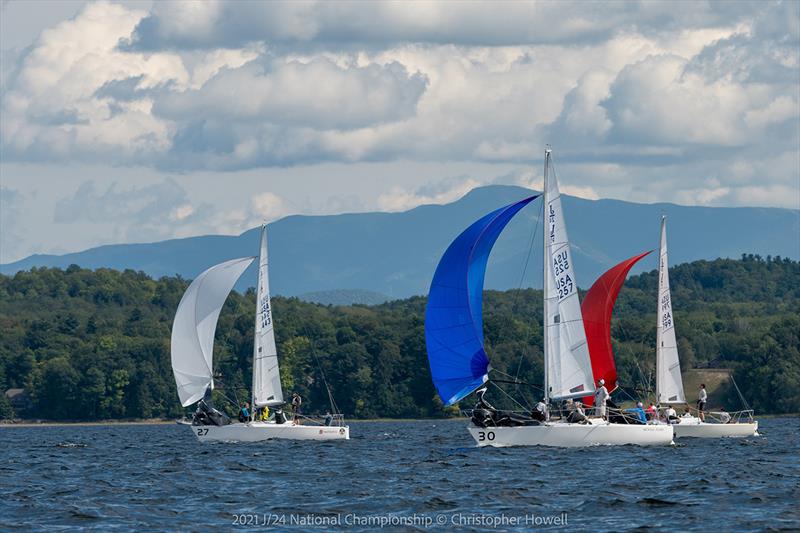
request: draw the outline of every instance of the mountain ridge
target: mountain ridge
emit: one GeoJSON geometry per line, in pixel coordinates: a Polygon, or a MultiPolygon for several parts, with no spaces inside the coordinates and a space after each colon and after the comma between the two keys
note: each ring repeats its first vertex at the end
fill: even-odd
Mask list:
{"type": "MultiPolygon", "coordinates": [[[[291,215],[269,224],[271,284],[274,293],[289,296],[347,288],[373,291],[394,299],[426,293],[437,262],[453,238],[473,221],[492,210],[537,192],[517,186],[494,185],[476,188],[451,204],[425,204],[403,212],[376,212],[329,215],[291,215]]],[[[641,251],[657,248],[660,214],[668,215],[671,262],[680,263],[699,259],[736,258],[745,253],[800,258],[800,211],[782,208],[681,206],[667,203],[640,204],[612,199],[588,200],[563,194],[566,221],[571,240],[579,287],[586,288],[607,268],[641,251]]],[[[7,274],[40,266],[65,268],[73,263],[85,268],[139,269],[154,277],[177,275],[190,279],[214,264],[235,257],[253,255],[257,250],[258,228],[252,228],[237,236],[205,235],[147,243],[108,244],[64,255],[38,254],[0,266],[0,273],[7,274]]],[[[486,289],[506,289],[521,286],[541,287],[541,200],[535,200],[513,219],[495,244],[486,277],[486,289]],[[531,250],[531,234],[536,234],[531,250]]],[[[255,284],[255,269],[251,267],[236,286],[240,291],[255,284]]],[[[655,268],[646,259],[633,273],[655,268]]]]}

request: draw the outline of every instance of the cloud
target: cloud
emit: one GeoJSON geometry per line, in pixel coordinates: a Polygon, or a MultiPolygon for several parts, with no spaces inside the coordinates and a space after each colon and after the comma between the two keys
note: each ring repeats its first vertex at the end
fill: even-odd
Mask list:
{"type": "Polygon", "coordinates": [[[473,189],[481,185],[478,180],[465,176],[460,176],[438,181],[412,190],[395,187],[387,193],[378,196],[377,203],[380,209],[386,211],[405,211],[421,205],[450,203],[460,198],[473,189]]]}
{"type": "Polygon", "coordinates": [[[0,263],[7,263],[11,257],[14,257],[20,247],[21,242],[21,238],[18,231],[20,226],[18,220],[19,213],[24,201],[21,191],[6,187],[0,187],[0,263]]]}
{"type": "Polygon", "coordinates": [[[378,65],[342,67],[325,58],[316,58],[307,62],[293,61],[281,61],[251,62],[239,68],[223,70],[198,89],[168,93],[154,105],[154,114],[177,121],[233,121],[251,124],[264,122],[325,130],[330,129],[350,129],[405,119],[414,115],[417,103],[426,86],[426,78],[420,74],[409,74],[403,65],[397,62],[378,65]]]}
{"type": "Polygon", "coordinates": [[[129,48],[137,50],[235,48],[258,40],[288,47],[305,47],[345,48],[355,45],[368,49],[389,48],[399,43],[414,42],[437,45],[456,44],[462,46],[504,46],[556,44],[595,43],[607,40],[620,30],[659,31],[725,25],[737,21],[758,5],[741,2],[734,6],[717,3],[687,3],[678,9],[667,3],[646,2],[638,4],[583,2],[523,2],[506,0],[491,2],[450,2],[420,1],[408,3],[343,1],[335,2],[314,1],[230,2],[208,0],[203,2],[193,1],[157,2],[150,14],[138,24],[128,43],[129,48]]]}
{"type": "MultiPolygon", "coordinates": [[[[0,98],[0,146],[5,161],[100,164],[180,173],[221,172],[339,162],[347,165],[377,162],[539,166],[543,145],[552,143],[565,170],[562,189],[585,197],[606,196],[654,200],[667,193],[707,202],[740,202],[743,175],[772,191],[796,184],[800,117],[800,23],[796,2],[692,2],[677,9],[669,2],[616,3],[556,2],[412,2],[157,2],[147,11],[107,2],[90,3],[72,18],[46,30],[24,51],[4,54],[0,98]],[[753,162],[760,167],[755,174],[745,169],[753,162]],[[718,180],[719,186],[705,187],[708,179],[718,180]]],[[[396,209],[438,199],[442,193],[395,183],[372,204],[396,209]]],[[[251,205],[216,215],[225,228],[238,227],[253,219],[251,205]]],[[[167,211],[175,223],[194,218],[177,196],[167,211]]],[[[779,198],[777,193],[753,198],[779,198]]]]}

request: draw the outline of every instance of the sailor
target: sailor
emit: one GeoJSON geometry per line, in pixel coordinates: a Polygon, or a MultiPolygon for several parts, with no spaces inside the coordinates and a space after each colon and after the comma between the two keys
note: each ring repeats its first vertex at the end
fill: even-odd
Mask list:
{"type": "Polygon", "coordinates": [[[292,395],[292,402],[291,402],[293,414],[293,422],[296,426],[300,424],[300,415],[301,411],[302,399],[300,395],[295,391],[292,395]]]}
{"type": "Polygon", "coordinates": [[[606,417],[606,404],[609,397],[609,393],[605,385],[604,379],[600,379],[598,382],[598,387],[595,393],[594,401],[595,407],[595,413],[605,419],[606,417]]]}
{"type": "Polygon", "coordinates": [[[721,423],[726,424],[730,422],[731,418],[730,414],[726,411],[724,407],[723,406],[720,410],[719,414],[721,423]]]}
{"type": "Polygon", "coordinates": [[[646,410],[646,414],[647,420],[648,420],[652,421],[657,419],[657,411],[655,406],[653,402],[650,402],[649,406],[646,410]]]}
{"type": "Polygon", "coordinates": [[[675,410],[672,406],[669,406],[666,411],[666,415],[668,423],[674,423],[679,422],[679,419],[675,410]]]}
{"type": "Polygon", "coordinates": [[[531,415],[534,420],[543,421],[547,421],[547,407],[544,401],[540,400],[536,405],[534,410],[531,415]]]}
{"type": "Polygon", "coordinates": [[[581,402],[576,402],[572,404],[568,404],[568,408],[570,411],[567,417],[567,422],[574,423],[588,424],[589,422],[585,415],[581,402]]]}
{"type": "Polygon", "coordinates": [[[250,416],[249,407],[249,403],[245,402],[242,406],[239,411],[238,418],[239,422],[244,422],[242,423],[249,421],[250,416]]]}
{"type": "Polygon", "coordinates": [[[269,418],[270,413],[269,410],[268,406],[265,406],[261,408],[261,412],[260,419],[262,421],[267,421],[269,418]]]}
{"type": "Polygon", "coordinates": [[[326,414],[324,418],[324,422],[325,426],[330,426],[332,425],[333,417],[330,412],[331,411],[326,411],[326,414]]]}
{"type": "Polygon", "coordinates": [[[707,400],[707,393],[705,384],[701,384],[698,397],[697,406],[700,420],[703,421],[705,420],[705,415],[704,413],[707,400]]]}

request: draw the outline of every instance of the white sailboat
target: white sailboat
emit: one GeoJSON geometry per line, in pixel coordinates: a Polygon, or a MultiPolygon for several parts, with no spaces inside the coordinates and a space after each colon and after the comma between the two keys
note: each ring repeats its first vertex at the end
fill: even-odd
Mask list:
{"type": "MultiPolygon", "coordinates": [[[[491,368],[483,347],[482,301],[483,279],[490,250],[503,228],[517,212],[536,197],[532,197],[497,210],[477,221],[454,240],[443,256],[432,281],[426,313],[426,340],[432,377],[440,396],[447,406],[453,404],[488,382],[491,368]]],[[[568,239],[556,176],[551,173],[551,152],[548,148],[545,153],[544,211],[547,230],[544,237],[544,330],[545,404],[591,395],[595,389],[568,239]]],[[[661,425],[613,424],[599,418],[573,423],[549,417],[545,420],[493,410],[489,416],[473,417],[468,430],[479,446],[504,446],[533,445],[567,447],[634,444],[643,445],[667,445],[673,442],[672,426],[661,425]]]]}
{"type": "Polygon", "coordinates": [[[238,279],[257,257],[248,257],[230,260],[214,266],[200,274],[190,285],[182,297],[174,319],[171,340],[171,361],[181,404],[186,407],[198,402],[198,409],[190,426],[200,441],[221,441],[250,442],[274,439],[317,440],[349,439],[349,427],[341,424],[340,419],[336,417],[337,425],[294,424],[287,421],[279,407],[284,404],[281,385],[269,292],[267,233],[265,224],[261,229],[257,299],[256,304],[253,364],[252,408],[275,407],[273,417],[265,422],[252,420],[232,424],[227,416],[214,409],[211,399],[211,392],[214,387],[213,366],[213,343],[218,317],[228,295],[238,279]]]}
{"type": "MultiPolygon", "coordinates": [[[[686,400],[684,392],[671,301],[666,232],[666,215],[661,220],[660,242],[658,306],[656,349],[656,404],[660,407],[664,405],[685,404],[686,400]]],[[[675,437],[741,437],[758,435],[758,423],[752,419],[752,412],[746,412],[748,419],[745,423],[736,418],[728,423],[703,421],[696,416],[688,415],[681,416],[673,425],[675,437]]],[[[706,418],[715,418],[713,413],[706,418]]]]}

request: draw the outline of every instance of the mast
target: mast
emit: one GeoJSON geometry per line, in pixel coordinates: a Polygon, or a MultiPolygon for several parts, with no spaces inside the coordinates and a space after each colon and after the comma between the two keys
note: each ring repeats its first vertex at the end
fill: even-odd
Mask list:
{"type": "Polygon", "coordinates": [[[664,270],[664,243],[666,216],[662,215],[661,222],[661,228],[659,242],[659,282],[657,304],[657,312],[656,316],[657,322],[656,355],[656,384],[655,389],[656,405],[660,407],[660,367],[662,364],[661,360],[662,330],[662,309],[661,296],[663,284],[664,270]]]}
{"type": "MultiPolygon", "coordinates": [[[[548,351],[548,298],[547,296],[549,292],[548,279],[549,257],[547,251],[547,240],[543,222],[543,282],[543,300],[544,304],[543,319],[543,350],[544,388],[544,404],[549,407],[550,392],[549,394],[548,371],[549,362],[548,351]]],[[[544,167],[543,190],[542,217],[545,217],[546,211],[546,207],[549,203],[548,186],[548,172],[551,149],[546,148],[545,153],[544,167]]]]}

